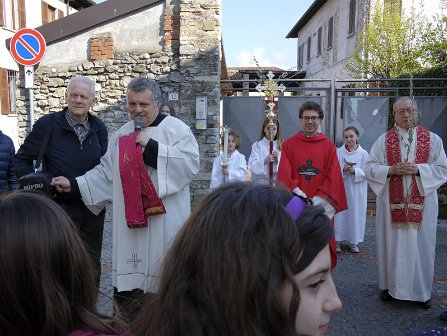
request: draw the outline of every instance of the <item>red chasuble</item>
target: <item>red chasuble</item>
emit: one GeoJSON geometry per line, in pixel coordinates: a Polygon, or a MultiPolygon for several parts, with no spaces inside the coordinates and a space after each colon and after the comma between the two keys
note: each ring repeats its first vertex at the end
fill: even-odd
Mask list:
{"type": "MultiPolygon", "coordinates": [[[[347,204],[343,180],[334,144],[322,133],[309,137],[304,136],[301,131],[284,142],[282,146],[281,158],[277,175],[277,180],[284,184],[290,190],[299,187],[310,198],[318,196],[329,202],[335,209],[336,213],[347,209],[347,204]]],[[[334,234],[330,243],[331,253],[331,264],[333,269],[336,263],[335,239],[334,234]]],[[[331,223],[333,227],[333,219],[331,223]]]]}

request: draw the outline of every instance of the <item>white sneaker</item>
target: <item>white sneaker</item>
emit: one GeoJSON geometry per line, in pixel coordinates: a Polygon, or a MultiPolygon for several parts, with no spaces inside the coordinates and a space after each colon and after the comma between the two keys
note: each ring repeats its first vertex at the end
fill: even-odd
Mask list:
{"type": "Polygon", "coordinates": [[[336,252],[339,253],[341,252],[341,248],[339,242],[336,242],[336,252]]]}
{"type": "Polygon", "coordinates": [[[359,253],[359,249],[357,245],[355,244],[351,244],[350,246],[351,252],[355,253],[359,253]]]}

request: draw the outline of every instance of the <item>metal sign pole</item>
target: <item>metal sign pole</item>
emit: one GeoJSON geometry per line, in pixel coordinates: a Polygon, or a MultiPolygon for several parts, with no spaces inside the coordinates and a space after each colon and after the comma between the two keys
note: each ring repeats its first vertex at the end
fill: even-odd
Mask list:
{"type": "Polygon", "coordinates": [[[34,66],[25,66],[24,68],[25,84],[25,88],[29,89],[29,112],[30,126],[30,130],[32,130],[34,122],[34,96],[33,92],[34,84],[34,66]]]}

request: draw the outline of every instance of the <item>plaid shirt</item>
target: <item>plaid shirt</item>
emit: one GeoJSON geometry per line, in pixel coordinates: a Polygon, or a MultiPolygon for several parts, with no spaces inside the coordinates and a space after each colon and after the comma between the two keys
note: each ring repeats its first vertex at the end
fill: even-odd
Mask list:
{"type": "Polygon", "coordinates": [[[90,123],[88,119],[88,117],[81,123],[77,122],[71,115],[67,109],[66,113],[65,114],[66,119],[69,124],[73,129],[77,135],[79,140],[81,144],[83,143],[90,129],[90,123]]]}

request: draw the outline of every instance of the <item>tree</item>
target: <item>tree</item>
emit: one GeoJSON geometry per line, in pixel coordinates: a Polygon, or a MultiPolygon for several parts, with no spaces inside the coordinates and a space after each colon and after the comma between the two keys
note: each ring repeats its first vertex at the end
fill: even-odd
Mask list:
{"type": "Polygon", "coordinates": [[[438,16],[434,18],[434,22],[430,22],[426,31],[423,36],[424,50],[425,52],[423,53],[425,61],[429,66],[434,67],[445,70],[447,66],[447,16],[442,17],[438,16]]]}
{"type": "Polygon", "coordinates": [[[358,40],[359,50],[349,59],[345,65],[346,69],[358,78],[392,78],[404,73],[414,73],[422,68],[421,58],[423,51],[421,48],[425,26],[421,17],[413,9],[408,17],[400,13],[396,6],[386,1],[384,5],[380,1],[376,1],[375,6],[372,8],[370,18],[358,40]]]}

